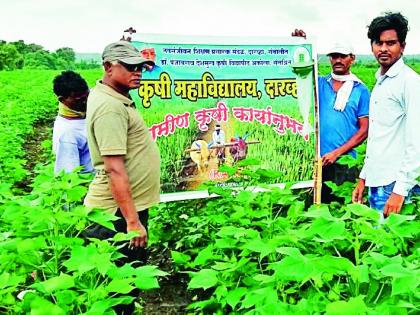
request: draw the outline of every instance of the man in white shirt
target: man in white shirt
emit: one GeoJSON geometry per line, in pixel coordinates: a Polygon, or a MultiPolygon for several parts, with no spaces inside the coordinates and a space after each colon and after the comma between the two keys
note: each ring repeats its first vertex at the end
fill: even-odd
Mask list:
{"type": "Polygon", "coordinates": [[[222,131],[221,126],[218,122],[215,126],[215,129],[212,135],[212,139],[215,144],[225,144],[225,134],[223,130],[222,131]]]}
{"type": "Polygon", "coordinates": [[[352,195],[353,202],[361,203],[365,186],[369,187],[369,201],[371,207],[377,209],[387,216],[391,213],[399,213],[404,202],[408,202],[412,194],[418,192],[419,188],[417,179],[420,175],[420,126],[418,122],[420,115],[420,76],[405,64],[402,57],[406,43],[405,41],[408,28],[408,20],[399,13],[388,13],[374,19],[369,26],[368,37],[371,41],[372,51],[380,66],[376,74],[377,81],[371,95],[370,104],[368,142],[365,162],[360,175],[360,179],[352,195]]]}
{"type": "Polygon", "coordinates": [[[86,107],[89,90],[87,83],[79,74],[72,71],[65,71],[53,79],[53,89],[59,101],[59,106],[58,114],[54,123],[53,134],[53,151],[56,157],[54,171],[57,173],[63,170],[67,173],[71,172],[76,168],[82,166],[81,172],[86,173],[90,173],[94,172],[91,160],[87,141],[86,130],[86,107]]]}
{"type": "Polygon", "coordinates": [[[217,146],[216,149],[216,156],[218,160],[218,164],[220,165],[224,163],[225,159],[225,148],[224,146],[226,141],[225,138],[225,132],[221,129],[221,125],[222,124],[218,123],[215,125],[215,129],[212,135],[212,139],[214,144],[217,146]]]}

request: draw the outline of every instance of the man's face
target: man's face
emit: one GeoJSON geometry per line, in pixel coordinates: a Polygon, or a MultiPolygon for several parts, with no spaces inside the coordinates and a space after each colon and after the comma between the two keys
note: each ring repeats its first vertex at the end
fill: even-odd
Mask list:
{"type": "Polygon", "coordinates": [[[139,87],[142,74],[146,69],[145,64],[133,65],[126,64],[120,61],[119,62],[111,65],[111,78],[114,82],[123,87],[129,89],[135,89],[139,87]]]}
{"type": "Polygon", "coordinates": [[[381,65],[382,69],[387,70],[400,58],[403,52],[405,47],[405,43],[401,43],[398,39],[397,32],[393,29],[383,31],[380,35],[379,40],[373,41],[372,44],[372,51],[379,64],[381,65]]]}
{"type": "Polygon", "coordinates": [[[344,75],[349,74],[350,70],[350,68],[355,58],[354,55],[348,54],[350,55],[346,55],[337,53],[333,53],[329,55],[329,57],[332,69],[334,74],[340,75],[344,75]]]}
{"type": "Polygon", "coordinates": [[[155,63],[156,59],[156,53],[154,48],[145,48],[141,50],[141,54],[143,58],[154,61],[155,63]]]}
{"type": "Polygon", "coordinates": [[[89,90],[81,92],[72,92],[68,97],[60,99],[60,101],[68,107],[76,111],[81,112],[86,112],[87,99],[89,94],[89,90]]]}

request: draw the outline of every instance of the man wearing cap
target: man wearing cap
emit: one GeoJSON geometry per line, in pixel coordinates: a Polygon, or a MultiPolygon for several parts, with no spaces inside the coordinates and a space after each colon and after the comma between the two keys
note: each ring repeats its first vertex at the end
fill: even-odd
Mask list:
{"type": "Polygon", "coordinates": [[[216,122],[215,129],[212,135],[212,139],[215,144],[225,144],[225,133],[221,128],[221,124],[216,122]]]}
{"type": "Polygon", "coordinates": [[[216,123],[212,136],[213,143],[217,146],[216,149],[216,156],[218,160],[219,165],[225,162],[225,148],[224,146],[226,141],[225,138],[225,132],[221,129],[221,125],[220,123],[216,123]]]}
{"type": "Polygon", "coordinates": [[[355,158],[356,154],[354,148],[365,140],[368,132],[369,92],[367,88],[350,70],[351,66],[355,59],[352,48],[346,45],[336,44],[328,53],[332,69],[331,74],[318,78],[319,94],[320,143],[320,152],[322,159],[322,179],[323,183],[321,197],[322,203],[329,203],[337,198],[333,195],[331,190],[324,182],[331,181],[338,185],[346,181],[355,181],[357,177],[357,170],[337,163],[338,158],[347,153],[355,158]]]}
{"type": "MultiPolygon", "coordinates": [[[[96,171],[95,177],[90,186],[84,202],[87,207],[94,208],[100,208],[116,215],[119,219],[113,222],[116,232],[137,232],[136,236],[120,250],[126,257],[117,263],[121,264],[142,261],[146,259],[145,249],[147,237],[148,208],[159,202],[160,179],[160,157],[158,147],[152,139],[149,130],[130,96],[129,91],[139,87],[142,74],[147,65],[153,65],[153,61],[142,58],[138,50],[127,41],[119,41],[105,47],[102,57],[105,73],[103,77],[90,92],[87,104],[87,118],[88,140],[92,161],[96,171]]],[[[91,231],[90,236],[101,238],[111,237],[116,233],[101,226],[96,226],[91,231]]],[[[134,302],[126,307],[121,313],[129,314],[134,308],[134,302]]]]}

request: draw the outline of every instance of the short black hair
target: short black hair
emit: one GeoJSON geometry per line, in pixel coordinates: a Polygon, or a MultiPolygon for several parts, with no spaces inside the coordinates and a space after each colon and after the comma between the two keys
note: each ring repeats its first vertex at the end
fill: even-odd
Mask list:
{"type": "Polygon", "coordinates": [[[405,43],[407,33],[409,29],[408,24],[408,20],[401,13],[385,12],[383,15],[375,18],[368,27],[368,31],[367,35],[371,42],[378,41],[382,32],[388,30],[395,30],[397,34],[398,39],[401,44],[405,43]]]}
{"type": "Polygon", "coordinates": [[[82,93],[89,90],[87,83],[78,73],[68,70],[70,71],[64,71],[59,75],[54,78],[53,83],[53,88],[54,92],[57,96],[61,96],[65,98],[70,96],[73,93],[82,93]]]}

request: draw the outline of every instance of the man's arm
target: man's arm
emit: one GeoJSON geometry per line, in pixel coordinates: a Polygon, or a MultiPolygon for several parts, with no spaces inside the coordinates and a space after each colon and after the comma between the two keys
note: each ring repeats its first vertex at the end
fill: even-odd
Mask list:
{"type": "Polygon", "coordinates": [[[348,141],[338,148],[324,155],[322,158],[323,167],[332,164],[342,155],[351,150],[357,146],[365,140],[368,134],[368,130],[369,120],[367,116],[358,118],[359,129],[348,141]]]}
{"type": "Polygon", "coordinates": [[[133,231],[138,232],[139,236],[132,239],[130,244],[136,247],[144,247],[147,242],[147,231],[139,220],[135,205],[131,195],[131,189],[127,172],[125,167],[123,155],[118,155],[116,156],[103,156],[105,168],[109,178],[110,188],[114,198],[118,205],[123,216],[127,223],[127,232],[133,231]]]}

